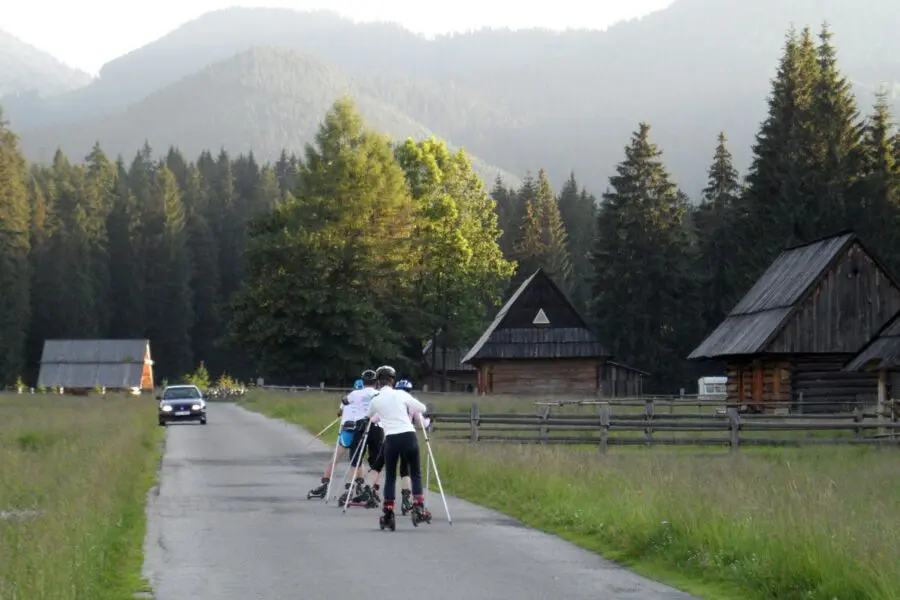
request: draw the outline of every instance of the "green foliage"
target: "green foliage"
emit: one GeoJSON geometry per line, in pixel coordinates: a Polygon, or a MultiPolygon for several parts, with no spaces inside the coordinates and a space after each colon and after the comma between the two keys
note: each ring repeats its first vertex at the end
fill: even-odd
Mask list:
{"type": "Polygon", "coordinates": [[[30,226],[31,222],[26,183],[27,174],[25,162],[19,150],[17,137],[8,127],[0,111],[0,387],[10,383],[25,369],[24,357],[30,312],[30,226]]]}
{"type": "Polygon", "coordinates": [[[618,359],[640,368],[653,368],[655,384],[663,390],[677,381],[686,387],[690,379],[683,372],[683,358],[689,351],[690,337],[698,328],[694,298],[696,281],[692,267],[693,253],[688,230],[688,205],[671,180],[661,160],[662,153],[649,137],[650,126],[642,122],[625,149],[625,158],[617,167],[617,175],[610,179],[610,190],[604,194],[597,220],[597,235],[593,251],[594,272],[592,314],[602,338],[618,359]]]}
{"type": "Polygon", "coordinates": [[[203,390],[209,389],[211,380],[209,373],[203,361],[201,361],[193,373],[189,375],[185,378],[185,382],[188,384],[194,385],[203,390]]]}

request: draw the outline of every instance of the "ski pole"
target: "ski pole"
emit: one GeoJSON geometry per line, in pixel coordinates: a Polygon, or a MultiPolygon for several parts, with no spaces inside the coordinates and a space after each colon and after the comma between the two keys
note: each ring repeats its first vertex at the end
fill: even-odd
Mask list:
{"type": "MultiPolygon", "coordinates": [[[[350,468],[353,469],[353,464],[355,458],[359,457],[361,463],[362,453],[365,448],[370,426],[371,426],[371,420],[368,421],[362,440],[356,454],[354,452],[354,459],[351,458],[350,468]]],[[[342,509],[342,513],[346,513],[349,504],[352,498],[356,482],[356,477],[353,477],[346,500],[342,509]]]]}
{"type": "Polygon", "coordinates": [[[336,440],[332,463],[329,477],[329,481],[327,486],[325,498],[324,498],[326,505],[330,499],[330,495],[331,485],[333,481],[334,477],[334,471],[336,466],[337,456],[339,451],[340,445],[340,435],[338,435],[336,440]]]}
{"type": "Polygon", "coordinates": [[[340,417],[336,418],[328,425],[311,439],[307,444],[307,446],[317,439],[328,430],[340,421],[340,417]]]}
{"type": "Polygon", "coordinates": [[[431,463],[434,469],[436,478],[443,503],[448,520],[448,524],[452,526],[452,521],[446,499],[441,480],[440,481],[439,473],[427,433],[422,415],[418,414],[419,423],[422,428],[423,434],[425,438],[426,445],[431,463]]]}

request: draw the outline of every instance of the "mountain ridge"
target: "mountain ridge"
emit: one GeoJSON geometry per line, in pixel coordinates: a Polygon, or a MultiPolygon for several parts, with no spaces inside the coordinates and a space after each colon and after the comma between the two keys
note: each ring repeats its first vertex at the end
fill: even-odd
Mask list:
{"type": "Polygon", "coordinates": [[[857,85],[860,112],[869,113],[875,89],[883,80],[900,98],[900,51],[900,14],[888,0],[862,0],[851,7],[836,0],[761,0],[751,5],[734,0],[676,0],[667,8],[596,31],[506,30],[487,29],[426,39],[395,24],[352,22],[330,11],[299,12],[288,9],[244,8],[223,9],[202,15],[153,42],[105,64],[98,79],[85,88],[9,112],[23,139],[56,127],[62,140],[69,123],[119,112],[169,85],[174,77],[198,72],[211,56],[226,57],[259,45],[288,47],[334,63],[355,80],[359,93],[383,104],[492,165],[520,176],[545,167],[556,187],[574,170],[581,183],[596,193],[602,192],[639,120],[651,123],[653,140],[663,149],[665,163],[681,187],[696,201],[720,130],[728,134],[737,167],[743,172],[748,164],[754,135],[765,114],[766,98],[788,28],[831,22],[841,68],[857,85]]]}

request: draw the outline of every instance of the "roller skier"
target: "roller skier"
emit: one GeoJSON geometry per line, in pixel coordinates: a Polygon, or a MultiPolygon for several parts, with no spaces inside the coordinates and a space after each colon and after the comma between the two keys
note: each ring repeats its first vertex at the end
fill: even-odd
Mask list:
{"type": "MultiPolygon", "coordinates": [[[[401,456],[399,463],[399,473],[401,481],[401,513],[405,516],[413,509],[411,486],[410,471],[409,464],[405,456],[401,456]]],[[[406,379],[402,379],[395,384],[395,389],[399,389],[411,394],[413,387],[412,382],[406,379]]],[[[429,424],[429,420],[423,417],[426,429],[429,424]]],[[[412,413],[410,413],[410,417],[414,424],[416,424],[412,413]]]]}
{"type": "Polygon", "coordinates": [[[338,506],[362,506],[373,508],[378,506],[377,485],[373,488],[364,480],[362,461],[363,455],[367,453],[369,466],[376,471],[376,479],[381,467],[379,463],[383,433],[382,428],[374,423],[370,425],[367,413],[372,397],[377,393],[376,384],[376,373],[370,369],[362,373],[363,389],[352,391],[347,397],[353,407],[355,420],[352,441],[349,449],[352,487],[349,481],[345,483],[345,491],[338,500],[338,506]],[[352,488],[355,495],[347,501],[352,488]]]}
{"type": "MultiPolygon", "coordinates": [[[[307,498],[324,498],[328,492],[330,481],[333,476],[332,470],[334,465],[348,454],[351,448],[356,427],[356,417],[359,413],[359,406],[351,406],[349,394],[341,397],[341,405],[336,415],[341,419],[341,429],[338,436],[336,455],[327,463],[320,485],[308,492],[307,498]]],[[[363,375],[363,379],[357,379],[354,383],[354,391],[364,390],[364,380],[366,373],[371,373],[371,378],[374,379],[374,372],[368,369],[363,375]]]]}
{"type": "Polygon", "coordinates": [[[418,440],[415,426],[410,416],[411,410],[415,416],[420,413],[424,415],[427,407],[404,390],[393,388],[396,378],[396,370],[392,367],[385,365],[375,370],[379,388],[371,403],[367,412],[368,418],[377,419],[384,431],[384,456],[386,473],[384,490],[383,513],[379,520],[380,527],[395,530],[396,526],[394,508],[397,467],[402,456],[409,466],[413,502],[411,512],[414,525],[431,521],[431,513],[425,509],[422,485],[418,440]]]}

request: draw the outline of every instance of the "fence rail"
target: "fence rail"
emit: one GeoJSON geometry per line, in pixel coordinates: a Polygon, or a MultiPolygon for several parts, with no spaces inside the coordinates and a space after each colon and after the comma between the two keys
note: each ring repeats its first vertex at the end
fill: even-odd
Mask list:
{"type": "Polygon", "coordinates": [[[745,414],[735,405],[698,401],[679,404],[671,400],[664,402],[642,400],[638,402],[625,400],[566,402],[536,402],[538,409],[534,414],[481,412],[477,403],[473,403],[469,412],[439,412],[432,403],[430,410],[434,418],[431,429],[436,439],[477,443],[523,443],[583,445],[595,444],[602,453],[610,446],[663,445],[726,446],[736,453],[741,446],[773,446],[819,444],[842,445],[900,445],[900,404],[892,400],[877,409],[857,405],[851,412],[827,414],[745,414]],[[590,408],[594,413],[553,413],[553,408],[590,408]],[[643,411],[634,411],[633,407],[643,407],[643,411]]]}

